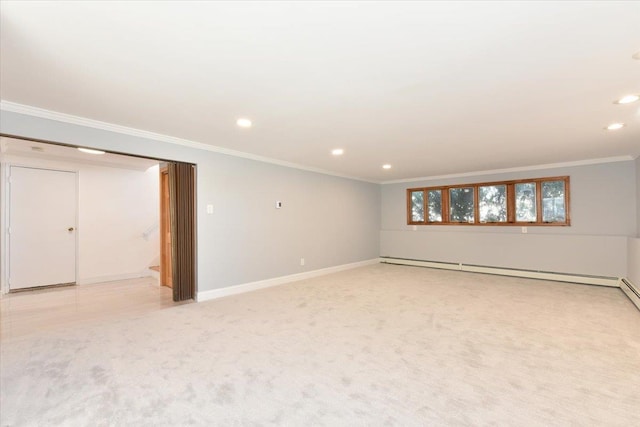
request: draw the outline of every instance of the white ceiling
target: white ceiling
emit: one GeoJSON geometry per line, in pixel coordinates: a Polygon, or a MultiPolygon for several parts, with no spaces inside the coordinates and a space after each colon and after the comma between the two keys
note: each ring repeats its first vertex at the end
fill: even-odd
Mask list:
{"type": "Polygon", "coordinates": [[[199,142],[374,181],[382,181],[611,157],[640,155],[640,103],[616,106],[612,101],[628,93],[640,93],[640,61],[631,58],[640,48],[640,2],[206,2],[2,2],[0,96],[3,100],[199,142]],[[237,117],[249,117],[255,124],[250,130],[235,127],[237,117]],[[621,131],[607,132],[603,127],[618,120],[628,124],[621,131]],[[336,159],[329,150],[342,147],[346,154],[336,159]],[[394,165],[390,171],[380,169],[385,162],[394,165]]]}
{"type": "Polygon", "coordinates": [[[152,159],[136,157],[111,153],[107,153],[100,155],[84,153],[72,147],[44,143],[4,137],[0,137],[0,157],[9,156],[36,158],[75,164],[88,164],[100,166],[141,171],[145,171],[153,166],[159,165],[160,161],[152,159]]]}

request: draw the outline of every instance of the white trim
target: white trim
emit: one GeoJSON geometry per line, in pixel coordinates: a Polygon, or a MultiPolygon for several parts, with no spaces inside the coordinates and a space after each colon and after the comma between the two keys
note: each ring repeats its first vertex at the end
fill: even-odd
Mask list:
{"type": "Polygon", "coordinates": [[[359,267],[377,264],[381,261],[377,258],[369,260],[331,267],[269,279],[226,287],[197,293],[197,301],[200,302],[248,292],[302,280],[321,276],[359,267]]]}
{"type": "Polygon", "coordinates": [[[405,265],[425,267],[470,272],[509,276],[564,282],[585,284],[615,287],[619,287],[620,278],[589,276],[549,272],[544,272],[515,269],[508,269],[486,266],[467,265],[462,263],[449,263],[439,262],[381,257],[379,262],[398,265],[405,265]]]}
{"type": "Polygon", "coordinates": [[[633,284],[628,278],[624,282],[621,278],[619,281],[619,286],[620,288],[636,307],[640,310],[640,298],[629,286],[629,285],[633,288],[640,294],[640,289],[633,284]]]}
{"type": "Polygon", "coordinates": [[[195,141],[170,136],[166,135],[86,118],[25,105],[3,100],[0,100],[0,110],[32,116],[50,120],[108,131],[148,139],[179,145],[183,146],[257,161],[331,176],[378,184],[379,182],[337,173],[323,169],[301,165],[296,163],[280,160],[244,152],[229,149],[195,141]]]}
{"type": "Polygon", "coordinates": [[[487,175],[540,170],[567,167],[571,167],[600,164],[627,161],[631,161],[635,158],[629,154],[624,156],[619,156],[603,158],[587,159],[583,160],[537,165],[500,169],[453,174],[404,179],[385,181],[381,182],[382,185],[389,184],[404,183],[445,179],[480,176],[487,175]]]}
{"type": "Polygon", "coordinates": [[[106,282],[139,278],[152,277],[151,270],[145,269],[144,271],[123,274],[102,276],[91,277],[77,280],[76,285],[88,285],[106,282]]]}

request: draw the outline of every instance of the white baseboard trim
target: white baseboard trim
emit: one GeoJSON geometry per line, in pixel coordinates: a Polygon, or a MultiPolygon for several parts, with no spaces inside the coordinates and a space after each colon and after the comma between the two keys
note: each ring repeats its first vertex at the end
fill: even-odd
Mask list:
{"type": "Polygon", "coordinates": [[[77,285],[89,285],[99,283],[130,279],[148,277],[152,277],[151,271],[146,270],[141,272],[136,272],[124,274],[103,276],[92,277],[80,279],[76,281],[77,285]]]}
{"type": "Polygon", "coordinates": [[[614,287],[619,287],[619,278],[592,276],[586,276],[571,274],[514,269],[508,269],[495,267],[470,265],[459,263],[451,263],[405,259],[381,257],[379,262],[400,265],[405,265],[444,269],[471,272],[537,279],[595,285],[614,287]]]}
{"type": "Polygon", "coordinates": [[[381,261],[377,258],[369,260],[331,267],[269,279],[232,286],[200,292],[197,293],[197,302],[201,302],[224,297],[280,285],[302,280],[321,276],[346,270],[376,264],[381,261]]]}
{"type": "Polygon", "coordinates": [[[640,310],[640,288],[636,286],[629,279],[621,278],[619,282],[619,286],[620,288],[637,308],[640,310]]]}

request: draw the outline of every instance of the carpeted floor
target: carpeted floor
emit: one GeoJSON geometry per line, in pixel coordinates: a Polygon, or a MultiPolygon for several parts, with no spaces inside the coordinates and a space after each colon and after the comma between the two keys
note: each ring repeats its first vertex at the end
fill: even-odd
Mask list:
{"type": "Polygon", "coordinates": [[[380,264],[204,303],[183,305],[117,321],[33,334],[2,342],[0,419],[2,426],[180,426],[184,425],[223,426],[391,426],[457,425],[622,426],[640,425],[640,311],[617,289],[380,264]]]}

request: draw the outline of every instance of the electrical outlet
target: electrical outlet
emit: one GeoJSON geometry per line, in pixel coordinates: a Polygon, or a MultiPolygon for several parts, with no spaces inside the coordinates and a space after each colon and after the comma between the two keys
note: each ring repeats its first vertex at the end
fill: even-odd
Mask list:
{"type": "Polygon", "coordinates": [[[522,232],[523,234],[527,234],[528,232],[528,228],[523,226],[522,228],[522,232]]]}
{"type": "Polygon", "coordinates": [[[303,266],[305,265],[305,260],[306,259],[302,258],[300,260],[300,265],[303,266]]]}
{"type": "Polygon", "coordinates": [[[206,209],[206,213],[209,214],[213,214],[213,205],[211,204],[207,204],[206,209]]]}

